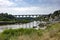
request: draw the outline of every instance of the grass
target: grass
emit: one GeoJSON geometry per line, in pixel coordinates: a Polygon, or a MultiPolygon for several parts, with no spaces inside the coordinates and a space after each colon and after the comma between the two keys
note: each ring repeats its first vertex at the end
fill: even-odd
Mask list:
{"type": "Polygon", "coordinates": [[[53,23],[55,24],[48,25],[46,29],[45,30],[41,30],[31,29],[22,29],[24,28],[17,29],[13,29],[5,30],[1,33],[0,34],[0,40],[60,40],[60,23],[53,23]]]}
{"type": "Polygon", "coordinates": [[[55,23],[50,25],[49,25],[41,37],[41,39],[39,40],[60,40],[60,23],[55,23]]]}
{"type": "Polygon", "coordinates": [[[10,40],[12,37],[15,38],[19,36],[26,35],[33,36],[31,35],[37,34],[37,36],[41,36],[43,31],[43,30],[30,29],[26,29],[20,28],[22,29],[13,29],[5,30],[1,33],[0,38],[1,39],[6,40],[10,40]]]}

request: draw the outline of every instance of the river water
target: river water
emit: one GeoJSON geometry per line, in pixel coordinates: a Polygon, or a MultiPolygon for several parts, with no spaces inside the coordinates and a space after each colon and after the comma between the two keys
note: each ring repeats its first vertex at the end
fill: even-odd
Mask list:
{"type": "Polygon", "coordinates": [[[6,29],[11,29],[9,28],[13,29],[22,28],[33,28],[34,26],[37,27],[40,23],[40,21],[34,21],[32,22],[23,24],[19,23],[21,24],[17,24],[5,25],[1,25],[0,28],[0,32],[1,32],[6,29]]]}

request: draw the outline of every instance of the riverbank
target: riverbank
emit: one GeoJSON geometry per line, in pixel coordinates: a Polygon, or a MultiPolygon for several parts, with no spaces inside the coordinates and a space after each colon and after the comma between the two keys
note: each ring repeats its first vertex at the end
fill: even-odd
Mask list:
{"type": "Polygon", "coordinates": [[[5,25],[16,24],[20,24],[21,23],[22,24],[31,22],[33,21],[0,21],[0,25],[5,25]]]}
{"type": "Polygon", "coordinates": [[[21,24],[23,23],[15,24],[10,24],[4,25],[0,25],[0,32],[1,32],[6,29],[11,29],[9,28],[13,29],[24,28],[32,28],[36,26],[37,27],[38,26],[40,22],[38,21],[34,21],[29,23],[25,23],[21,24]]]}
{"type": "Polygon", "coordinates": [[[16,24],[18,22],[12,21],[0,21],[0,25],[4,25],[11,24],[16,24]]]}
{"type": "Polygon", "coordinates": [[[3,40],[59,40],[60,38],[60,23],[53,23],[55,24],[48,25],[46,29],[45,30],[41,30],[31,29],[26,29],[28,28],[24,29],[23,28],[17,29],[13,29],[5,30],[1,33],[0,34],[0,39],[3,40]]]}
{"type": "MultiPolygon", "coordinates": [[[[42,35],[43,30],[30,29],[26,29],[20,28],[22,29],[14,29],[4,30],[0,35],[0,39],[3,40],[19,40],[17,38],[20,36],[24,35],[25,36],[29,36],[34,37],[31,35],[35,35],[40,36],[42,35]]],[[[22,39],[21,38],[21,40],[22,40],[22,39]]]]}

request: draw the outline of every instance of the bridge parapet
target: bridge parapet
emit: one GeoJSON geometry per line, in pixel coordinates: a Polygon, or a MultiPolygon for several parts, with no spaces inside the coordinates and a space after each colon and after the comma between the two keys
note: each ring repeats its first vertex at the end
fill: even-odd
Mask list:
{"type": "Polygon", "coordinates": [[[40,15],[12,15],[15,17],[38,17],[42,15],[40,15]]]}

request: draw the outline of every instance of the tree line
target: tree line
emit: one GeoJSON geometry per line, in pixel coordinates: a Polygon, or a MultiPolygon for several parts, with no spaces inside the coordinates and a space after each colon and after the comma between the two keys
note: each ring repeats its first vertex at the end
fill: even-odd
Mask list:
{"type": "Polygon", "coordinates": [[[48,14],[50,15],[43,15],[36,18],[17,18],[10,14],[6,13],[0,13],[0,21],[15,21],[23,23],[24,22],[28,22],[34,20],[47,21],[49,21],[50,18],[55,19],[56,16],[57,18],[60,17],[60,10],[58,10],[54,11],[55,12],[48,14]]]}
{"type": "Polygon", "coordinates": [[[53,19],[52,20],[56,19],[58,21],[60,18],[60,10],[58,10],[54,11],[54,12],[47,15],[43,15],[39,17],[36,18],[37,20],[42,21],[49,21],[49,19],[53,19]]]}
{"type": "Polygon", "coordinates": [[[25,18],[27,17],[23,18],[18,18],[13,16],[13,15],[6,13],[0,13],[0,24],[2,22],[7,23],[5,22],[12,23],[27,23],[33,21],[33,18],[25,18]]]}

